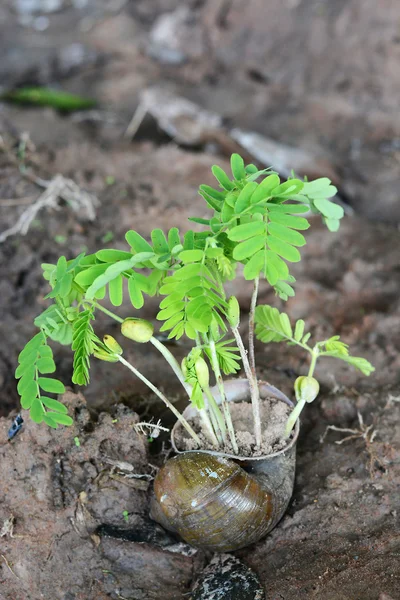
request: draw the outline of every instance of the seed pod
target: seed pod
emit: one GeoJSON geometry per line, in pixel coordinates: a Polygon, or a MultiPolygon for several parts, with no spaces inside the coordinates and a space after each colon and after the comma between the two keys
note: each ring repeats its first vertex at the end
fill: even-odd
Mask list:
{"type": "Polygon", "coordinates": [[[150,340],[153,335],[154,329],[152,323],[143,319],[132,318],[128,318],[124,320],[121,326],[121,331],[124,336],[130,339],[139,343],[146,343],[150,340]]]}
{"type": "Polygon", "coordinates": [[[301,376],[296,379],[294,386],[297,401],[304,401],[309,403],[313,401],[317,396],[319,392],[320,387],[318,381],[313,377],[305,376],[301,376]]]}

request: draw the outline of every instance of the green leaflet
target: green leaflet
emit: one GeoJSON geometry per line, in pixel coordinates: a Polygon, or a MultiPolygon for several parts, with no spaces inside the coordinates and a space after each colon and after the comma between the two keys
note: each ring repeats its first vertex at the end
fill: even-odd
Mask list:
{"type": "Polygon", "coordinates": [[[327,218],[339,220],[344,216],[344,211],[341,206],[323,198],[319,198],[314,200],[313,204],[319,211],[322,214],[327,218]]]}
{"type": "Polygon", "coordinates": [[[231,181],[225,172],[219,166],[215,165],[212,168],[212,172],[214,176],[217,180],[221,186],[221,187],[227,191],[231,191],[235,188],[235,184],[231,181]]]}
{"type": "Polygon", "coordinates": [[[286,214],[280,211],[276,211],[271,209],[268,214],[269,220],[273,223],[279,224],[286,227],[298,230],[307,230],[310,226],[309,222],[304,218],[286,214]]]}
{"type": "Polygon", "coordinates": [[[185,264],[196,262],[198,262],[202,260],[204,256],[204,252],[202,250],[198,250],[194,249],[196,250],[185,250],[181,252],[178,256],[179,259],[185,264]]]}
{"type": "Polygon", "coordinates": [[[246,178],[246,170],[244,164],[244,162],[241,156],[237,154],[232,154],[231,159],[231,168],[234,179],[238,180],[239,181],[246,178]]]}
{"type": "Polygon", "coordinates": [[[240,225],[233,228],[229,231],[228,236],[230,240],[235,241],[241,241],[246,240],[254,236],[265,233],[266,226],[264,222],[260,221],[253,221],[253,222],[240,225]]]}
{"type": "Polygon", "coordinates": [[[256,326],[255,330],[256,336],[259,340],[266,343],[273,342],[278,342],[284,340],[292,341],[293,337],[293,333],[289,319],[286,313],[280,313],[278,310],[267,305],[261,305],[256,308],[255,315],[255,320],[256,326]]]}
{"type": "Polygon", "coordinates": [[[233,258],[236,260],[241,261],[247,258],[251,257],[265,246],[265,236],[255,236],[247,240],[238,244],[235,248],[233,252],[233,258]]]}
{"type": "Polygon", "coordinates": [[[86,309],[80,313],[73,326],[73,339],[71,347],[74,352],[74,357],[72,381],[79,385],[87,385],[89,382],[90,355],[95,351],[99,341],[93,330],[91,320],[94,318],[93,309],[86,309]]]}
{"type": "Polygon", "coordinates": [[[246,280],[253,280],[259,276],[260,271],[264,269],[265,259],[265,254],[264,250],[261,250],[252,256],[252,257],[247,263],[244,268],[244,276],[246,280]]]}
{"type": "Polygon", "coordinates": [[[271,235],[268,235],[268,245],[271,250],[282,257],[291,262],[300,262],[301,258],[299,251],[295,248],[287,243],[271,235]]]}
{"type": "Polygon", "coordinates": [[[281,184],[277,187],[273,189],[273,194],[271,195],[275,198],[289,199],[298,194],[303,188],[304,184],[302,181],[295,179],[289,179],[289,180],[281,184]]]}
{"type": "Polygon", "coordinates": [[[131,230],[126,233],[125,238],[128,243],[131,247],[135,253],[153,253],[153,249],[149,243],[138,233],[132,230],[131,230]]]}
{"type": "MultiPolygon", "coordinates": [[[[160,330],[165,331],[171,330],[168,337],[179,337],[185,333],[191,340],[196,338],[196,332],[206,333],[214,316],[218,315],[218,310],[224,314],[227,304],[214,280],[213,274],[205,263],[194,263],[190,262],[174,272],[173,276],[166,278],[164,284],[160,289],[160,293],[168,296],[160,302],[160,310],[156,319],[165,321],[160,330]]],[[[189,260],[200,257],[197,250],[185,250],[179,256],[189,260]]],[[[206,258],[201,250],[202,259],[206,258]]]]}
{"type": "Polygon", "coordinates": [[[236,214],[241,214],[242,211],[250,206],[251,199],[253,194],[255,190],[258,186],[258,184],[254,182],[248,182],[245,186],[241,191],[236,201],[234,209],[236,214]]]}
{"type": "Polygon", "coordinates": [[[225,192],[218,191],[211,187],[207,185],[202,185],[198,188],[203,192],[209,197],[213,199],[219,203],[223,202],[226,196],[225,192]]]}
{"type": "Polygon", "coordinates": [[[87,290],[85,295],[88,300],[93,299],[97,291],[124,272],[125,271],[129,271],[134,265],[139,264],[151,258],[155,254],[152,252],[140,252],[128,260],[118,261],[117,263],[113,264],[106,269],[105,272],[97,277],[87,290]]]}
{"type": "Polygon", "coordinates": [[[42,331],[33,337],[26,345],[24,349],[19,356],[19,365],[16,370],[15,377],[20,379],[17,388],[21,398],[21,407],[25,410],[29,410],[31,419],[35,422],[40,423],[46,420],[47,413],[44,407],[51,405],[59,411],[63,413],[67,413],[66,407],[60,402],[52,398],[41,396],[40,389],[48,393],[53,393],[60,394],[65,392],[65,387],[60,381],[54,378],[40,377],[38,373],[44,374],[54,372],[55,368],[52,351],[46,342],[46,337],[42,331]]]}
{"type": "Polygon", "coordinates": [[[271,174],[262,181],[258,186],[256,190],[253,194],[251,200],[251,204],[256,204],[271,197],[272,195],[272,191],[279,186],[280,182],[279,176],[275,174],[271,174]]]}
{"type": "Polygon", "coordinates": [[[305,245],[306,241],[303,235],[283,225],[276,223],[270,223],[268,226],[268,230],[269,234],[274,236],[292,245],[301,247],[305,245]]]}
{"type": "Polygon", "coordinates": [[[109,283],[109,295],[110,301],[112,305],[117,307],[121,305],[123,300],[123,279],[122,274],[113,279],[109,283]]]}
{"type": "Polygon", "coordinates": [[[49,378],[39,377],[38,380],[39,387],[44,391],[47,392],[59,394],[65,393],[65,386],[59,381],[55,379],[49,378]]]}
{"type": "Polygon", "coordinates": [[[129,252],[122,251],[114,249],[105,249],[99,251],[95,253],[96,258],[102,262],[110,263],[114,263],[121,260],[129,260],[133,255],[129,252]]]}
{"type": "Polygon", "coordinates": [[[168,242],[162,230],[160,229],[154,229],[151,233],[151,238],[153,243],[154,251],[158,254],[162,254],[160,255],[166,254],[168,255],[170,250],[168,242]]]}
{"type": "Polygon", "coordinates": [[[289,270],[285,262],[276,254],[268,250],[265,253],[266,266],[265,267],[265,275],[270,285],[274,286],[281,280],[286,280],[289,276],[289,270]]]}

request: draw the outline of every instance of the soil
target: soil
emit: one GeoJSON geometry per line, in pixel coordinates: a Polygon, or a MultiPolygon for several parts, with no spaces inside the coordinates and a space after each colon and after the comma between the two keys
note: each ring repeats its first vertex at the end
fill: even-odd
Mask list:
{"type": "MultiPolygon", "coordinates": [[[[254,428],[252,405],[247,402],[230,403],[230,412],[238,446],[238,454],[245,457],[258,456],[265,456],[281,450],[288,444],[284,434],[285,427],[291,409],[284,403],[268,398],[260,402],[260,414],[262,426],[262,441],[260,449],[255,449],[254,436],[252,432],[254,428]]],[[[175,438],[178,449],[185,450],[191,450],[198,449],[197,444],[184,429],[180,428],[175,438]]],[[[203,431],[199,419],[188,419],[190,423],[202,442],[202,450],[216,450],[203,431]]],[[[232,443],[228,440],[220,451],[230,454],[234,454],[232,443]]]]}
{"type": "MultiPolygon", "coordinates": [[[[304,172],[329,171],[349,207],[339,232],[331,234],[313,218],[301,264],[293,265],[297,294],[284,305],[291,319],[303,318],[316,340],[338,333],[356,354],[370,359],[377,369],[368,379],[333,358],[316,366],[322,394],[304,412],[298,445],[297,473],[293,498],[285,517],[266,539],[235,554],[258,575],[268,600],[395,600],[400,598],[399,558],[400,554],[400,301],[398,172],[400,127],[397,106],[400,86],[397,0],[385,0],[385,10],[366,0],[319,2],[315,0],[252,2],[152,0],[133,2],[13,2],[6,0],[0,5],[0,93],[15,85],[49,85],[96,98],[99,109],[67,116],[48,108],[18,107],[0,102],[0,231],[13,226],[24,211],[44,191],[34,180],[64,174],[99,199],[94,222],[62,201],[58,209],[42,209],[26,234],[10,236],[0,247],[0,600],[170,600],[185,600],[208,558],[179,542],[148,519],[151,477],[170,452],[162,440],[150,444],[132,430],[138,419],[155,417],[170,427],[172,420],[156,398],[120,366],[94,360],[91,382],[82,396],[75,385],[64,399],[77,420],[72,429],[49,430],[28,421],[10,444],[6,434],[19,408],[14,375],[19,350],[33,334],[32,319],[45,308],[46,282],[42,279],[40,264],[104,247],[124,248],[124,233],[132,227],[146,237],[153,226],[188,228],[187,216],[207,216],[195,193],[199,183],[214,184],[209,168],[216,162],[228,168],[227,157],[234,147],[226,137],[231,128],[259,132],[286,158],[290,149],[304,172]],[[123,136],[143,91],[156,83],[220,116],[225,137],[191,128],[187,118],[181,128],[193,138],[173,138],[151,118],[146,119],[132,142],[123,136]]],[[[308,371],[305,355],[281,344],[256,345],[257,373],[291,397],[294,379],[308,371]]],[[[181,390],[155,349],[125,345],[127,357],[182,408],[185,404],[181,390]]],[[[54,346],[58,375],[69,386],[72,357],[64,347],[54,346]]],[[[107,332],[120,340],[118,326],[100,314],[94,325],[99,336],[107,332]]],[[[230,287],[246,311],[252,286],[243,281],[230,287]]],[[[284,307],[262,283],[259,302],[284,307]]],[[[151,301],[139,314],[155,323],[156,305],[151,301]]],[[[171,346],[179,361],[188,351],[187,343],[171,346]]],[[[137,315],[127,301],[120,308],[121,317],[137,315]]]]}

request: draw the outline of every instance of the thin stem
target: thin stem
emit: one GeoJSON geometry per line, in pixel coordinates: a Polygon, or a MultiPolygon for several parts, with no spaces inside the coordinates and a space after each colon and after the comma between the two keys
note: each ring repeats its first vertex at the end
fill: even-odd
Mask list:
{"type": "Polygon", "coordinates": [[[311,360],[308,376],[311,377],[313,376],[316,365],[317,360],[319,356],[319,352],[315,347],[311,354],[311,360]]]}
{"type": "Polygon", "coordinates": [[[221,403],[223,410],[228,431],[234,452],[236,454],[238,454],[238,449],[231,417],[228,404],[226,398],[222,377],[219,366],[214,340],[210,339],[209,338],[208,343],[210,350],[212,367],[216,376],[217,384],[220,393],[221,399],[221,403]]]}
{"type": "Polygon", "coordinates": [[[251,369],[246,350],[237,327],[231,327],[234,336],[239,350],[246,375],[249,382],[250,394],[252,403],[254,426],[254,431],[257,449],[261,448],[261,428],[260,405],[259,392],[257,380],[255,374],[251,369]]]}
{"type": "Polygon", "coordinates": [[[254,342],[254,336],[255,314],[259,285],[259,277],[254,279],[254,286],[251,301],[249,316],[249,361],[251,370],[256,381],[256,375],[255,355],[254,342]]]}
{"type": "Polygon", "coordinates": [[[199,414],[201,420],[203,424],[203,430],[215,448],[219,448],[219,442],[214,431],[210,418],[205,408],[201,409],[198,409],[199,414]]]}
{"type": "Polygon", "coordinates": [[[201,446],[201,442],[199,438],[187,421],[183,416],[156,386],[153,385],[149,380],[127,361],[123,357],[119,355],[115,355],[122,364],[123,364],[130,370],[153,391],[166,405],[173,413],[187,431],[191,437],[195,440],[198,445],[201,446]]]}
{"type": "Polygon", "coordinates": [[[100,304],[98,302],[89,300],[95,307],[103,312],[112,318],[120,323],[124,323],[124,319],[123,319],[100,304]]]}
{"type": "Polygon", "coordinates": [[[305,405],[306,401],[305,400],[301,400],[299,401],[298,401],[288,419],[285,430],[285,436],[287,439],[290,435],[293,428],[305,405]]]}
{"type": "Polygon", "coordinates": [[[216,433],[218,438],[222,438],[218,441],[225,442],[226,438],[226,427],[224,419],[222,414],[211,392],[209,387],[204,389],[206,395],[208,400],[211,418],[213,422],[216,433]]]}
{"type": "Polygon", "coordinates": [[[178,362],[170,351],[158,340],[153,336],[150,339],[150,341],[154,347],[158,349],[165,359],[169,364],[177,377],[186,391],[189,397],[191,396],[192,386],[185,381],[183,374],[178,362]]]}
{"type": "MultiPolygon", "coordinates": [[[[306,400],[300,399],[295,406],[293,410],[288,419],[285,430],[285,437],[288,438],[306,403],[306,400]]],[[[308,378],[313,376],[316,365],[319,355],[319,351],[316,346],[312,351],[310,348],[311,356],[311,360],[308,374],[308,378]]]]}

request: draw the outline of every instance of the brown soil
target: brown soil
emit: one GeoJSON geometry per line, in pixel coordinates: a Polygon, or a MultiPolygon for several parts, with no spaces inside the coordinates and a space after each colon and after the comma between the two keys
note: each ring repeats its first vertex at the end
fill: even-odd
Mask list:
{"type": "MultiPolygon", "coordinates": [[[[208,134],[192,147],[180,147],[148,119],[132,143],[122,137],[143,89],[157,82],[221,115],[226,125],[249,129],[306,151],[311,172],[321,156],[335,175],[342,196],[357,210],[354,216],[347,216],[337,234],[331,234],[317,221],[312,221],[301,263],[293,265],[297,294],[284,305],[291,319],[303,318],[316,340],[338,333],[357,355],[366,356],[377,369],[368,379],[338,361],[327,359],[315,370],[322,387],[320,397],[305,410],[298,445],[297,475],[292,503],[280,524],[265,540],[236,554],[258,574],[269,600],[395,600],[400,598],[400,494],[400,305],[398,168],[400,128],[397,103],[400,89],[398,15],[398,0],[386,0],[383,12],[377,2],[260,1],[242,2],[165,0],[60,2],[57,11],[47,14],[48,30],[38,31],[36,16],[18,13],[24,2],[0,2],[1,94],[9,85],[50,85],[97,98],[100,110],[66,117],[48,108],[21,108],[0,103],[0,136],[12,149],[11,156],[0,151],[0,231],[12,226],[30,202],[35,201],[42,190],[23,174],[18,156],[22,132],[29,132],[31,141],[25,161],[31,175],[47,179],[61,173],[100,198],[94,223],[62,204],[59,210],[42,210],[26,236],[15,235],[0,245],[0,600],[184,600],[204,564],[204,557],[181,544],[148,520],[149,490],[145,480],[131,475],[152,475],[165,458],[160,445],[148,444],[132,430],[139,416],[171,419],[160,403],[119,365],[93,362],[92,380],[83,397],[69,392],[64,399],[77,420],[73,428],[52,431],[28,421],[13,442],[7,443],[7,432],[19,406],[14,375],[19,351],[34,332],[31,320],[45,308],[46,287],[39,264],[104,247],[124,248],[124,233],[133,227],[146,237],[153,226],[188,228],[187,216],[206,216],[202,202],[195,201],[198,183],[214,184],[209,168],[216,162],[227,167],[228,149],[208,134]],[[173,37],[176,64],[160,62],[159,48],[154,47],[154,27],[160,17],[187,4],[192,11],[173,37]],[[330,425],[355,431],[351,440],[336,444],[351,433],[325,429],[330,425]]],[[[256,345],[258,375],[291,396],[295,377],[308,371],[303,352],[280,344],[256,345]]],[[[181,390],[155,349],[123,343],[127,357],[181,407],[185,404],[181,390]]],[[[70,384],[72,357],[64,347],[54,346],[58,373],[66,385],[70,384]]],[[[230,287],[247,309],[252,285],[242,281],[230,287]]],[[[118,327],[100,315],[95,324],[97,333],[119,336],[118,327]]],[[[262,283],[259,301],[284,307],[262,283]]],[[[150,301],[140,314],[155,323],[156,305],[150,301]]],[[[189,349],[185,342],[172,348],[180,361],[189,349]]],[[[122,317],[138,314],[126,301],[119,311],[122,317]]]]}
{"type": "MultiPolygon", "coordinates": [[[[239,451],[239,455],[247,457],[256,456],[264,456],[283,449],[287,444],[284,434],[285,425],[291,410],[285,403],[268,398],[260,402],[260,413],[262,425],[262,443],[260,449],[255,449],[253,415],[251,404],[246,402],[230,403],[230,411],[239,451]]],[[[199,449],[196,443],[183,428],[179,428],[179,432],[175,437],[177,448],[183,450],[199,449]]],[[[216,450],[202,430],[200,420],[196,419],[189,419],[189,422],[199,436],[202,443],[202,449],[209,450],[216,450]]],[[[219,448],[220,451],[230,454],[235,454],[231,443],[228,439],[223,448],[219,448]]]]}

